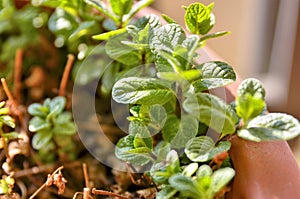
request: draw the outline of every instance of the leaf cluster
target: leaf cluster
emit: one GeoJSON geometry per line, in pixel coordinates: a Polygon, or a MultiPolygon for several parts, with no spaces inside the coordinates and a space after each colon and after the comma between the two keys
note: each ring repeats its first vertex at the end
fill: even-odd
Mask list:
{"type": "Polygon", "coordinates": [[[31,104],[28,108],[28,113],[33,116],[29,122],[29,130],[34,133],[32,140],[32,147],[45,153],[54,150],[58,146],[62,149],[73,143],[71,137],[73,135],[76,133],[76,127],[72,119],[72,114],[64,110],[66,103],[65,97],[58,96],[50,100],[48,97],[43,104],[37,103],[31,104]]]}
{"type": "Polygon", "coordinates": [[[129,25],[124,28],[95,36],[94,39],[107,40],[105,48],[107,53],[116,63],[120,64],[122,69],[115,76],[116,83],[112,86],[112,97],[116,102],[129,105],[130,111],[128,135],[120,139],[114,152],[118,158],[134,165],[143,166],[152,166],[149,174],[161,191],[157,194],[157,198],[213,198],[228,184],[235,174],[233,169],[226,167],[227,163],[221,164],[221,168],[208,166],[219,155],[227,152],[231,146],[231,142],[220,139],[227,135],[232,135],[236,134],[242,138],[254,141],[261,141],[293,138],[300,134],[300,126],[298,120],[289,115],[281,113],[266,113],[265,90],[261,82],[255,79],[247,79],[241,83],[238,89],[238,95],[234,103],[228,104],[220,98],[207,92],[211,89],[223,87],[235,81],[237,77],[232,67],[225,62],[217,61],[198,63],[197,59],[200,55],[198,50],[205,45],[205,40],[226,34],[227,32],[208,34],[216,21],[212,13],[213,4],[206,6],[200,3],[194,3],[186,8],[185,21],[187,29],[193,34],[187,36],[184,29],[172,19],[164,14],[163,17],[168,24],[163,25],[157,16],[151,15],[138,19],[135,24],[129,25]],[[221,134],[217,142],[202,134],[207,127],[221,134]],[[157,140],[157,134],[161,134],[162,140],[157,140]]]}

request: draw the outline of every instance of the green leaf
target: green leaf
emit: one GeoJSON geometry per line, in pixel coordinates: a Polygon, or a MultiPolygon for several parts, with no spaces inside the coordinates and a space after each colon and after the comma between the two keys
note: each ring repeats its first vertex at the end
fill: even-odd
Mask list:
{"type": "Polygon", "coordinates": [[[197,50],[199,46],[198,44],[200,39],[199,36],[195,35],[189,35],[183,42],[182,44],[183,48],[187,49],[187,57],[185,57],[185,58],[187,62],[186,69],[190,69],[189,65],[192,65],[193,60],[197,54],[196,51],[197,50]]]}
{"type": "Polygon", "coordinates": [[[162,131],[163,138],[171,144],[172,148],[183,148],[189,140],[195,137],[198,131],[198,121],[193,117],[189,115],[183,115],[182,114],[181,119],[178,119],[176,115],[170,115],[167,119],[167,120],[162,131]]]}
{"type": "Polygon", "coordinates": [[[33,116],[46,117],[49,112],[49,108],[41,105],[42,104],[36,103],[31,104],[28,108],[28,113],[33,116]]]}
{"type": "Polygon", "coordinates": [[[205,42],[206,40],[214,38],[223,36],[231,33],[227,31],[220,31],[222,32],[218,32],[206,35],[200,38],[200,42],[205,42]]]}
{"type": "MultiPolygon", "coordinates": [[[[137,141],[137,143],[140,137],[142,140],[142,141],[145,145],[142,146],[146,146],[151,149],[152,149],[152,140],[151,135],[146,125],[145,126],[142,122],[134,120],[135,121],[131,121],[129,125],[129,130],[128,128],[129,135],[131,135],[135,136],[135,139],[133,140],[138,139],[137,141]]],[[[137,146],[133,146],[136,148],[137,148],[137,146]]]]}
{"type": "Polygon", "coordinates": [[[152,133],[158,133],[163,127],[165,123],[167,118],[167,114],[165,109],[162,105],[158,104],[157,104],[150,106],[149,112],[150,120],[150,124],[149,122],[148,127],[152,133]]]}
{"type": "Polygon", "coordinates": [[[269,114],[257,117],[253,119],[249,122],[245,128],[238,131],[238,136],[248,140],[254,141],[256,142],[272,140],[277,140],[281,139],[288,140],[294,138],[300,134],[300,125],[298,120],[292,116],[282,113],[269,113],[269,114]]]}
{"type": "Polygon", "coordinates": [[[140,0],[138,3],[134,4],[130,11],[127,15],[124,16],[122,21],[124,25],[128,24],[129,21],[133,18],[135,14],[144,8],[150,5],[154,0],[140,0]]]}
{"type": "Polygon", "coordinates": [[[195,117],[201,122],[218,132],[225,134],[231,134],[235,132],[236,128],[235,126],[238,120],[238,118],[231,106],[227,105],[224,101],[217,97],[210,94],[202,93],[197,93],[196,95],[192,95],[188,96],[186,100],[183,103],[183,107],[185,111],[191,114],[195,117]]]}
{"type": "Polygon", "coordinates": [[[177,193],[177,190],[173,188],[170,186],[165,186],[164,188],[159,191],[156,195],[156,199],[173,199],[175,194],[177,193]]]}
{"type": "Polygon", "coordinates": [[[57,125],[66,123],[71,121],[72,117],[72,114],[69,112],[66,111],[60,114],[55,118],[54,123],[57,124],[57,125]]]}
{"type": "Polygon", "coordinates": [[[162,161],[166,159],[167,155],[171,150],[171,147],[169,143],[165,141],[162,141],[158,143],[155,147],[153,152],[156,156],[157,159],[155,160],[158,162],[162,161]]]}
{"type": "MultiPolygon", "coordinates": [[[[136,148],[145,147],[149,149],[147,144],[145,142],[143,138],[138,132],[135,136],[133,143],[135,149],[136,148]]],[[[152,146],[151,147],[152,149],[152,146]]]]}
{"type": "Polygon", "coordinates": [[[164,20],[168,23],[172,23],[179,24],[177,22],[167,15],[165,14],[163,14],[161,15],[164,20]]]}
{"type": "Polygon", "coordinates": [[[15,128],[15,121],[11,116],[7,115],[3,115],[1,116],[0,117],[0,122],[1,122],[12,128],[15,128]]]}
{"type": "Polygon", "coordinates": [[[74,123],[72,122],[65,122],[67,123],[62,123],[58,125],[55,125],[53,129],[53,133],[56,135],[74,135],[76,132],[76,127],[74,123]]]}
{"type": "Polygon", "coordinates": [[[44,120],[39,117],[36,116],[32,118],[29,122],[29,131],[34,132],[42,131],[47,130],[49,130],[51,128],[51,124],[48,122],[44,120]]]}
{"type": "Polygon", "coordinates": [[[85,0],[83,1],[97,9],[98,10],[102,13],[103,13],[107,16],[112,19],[116,22],[118,22],[119,19],[118,18],[114,13],[110,12],[108,8],[106,6],[104,2],[95,0],[85,0]]]}
{"type": "Polygon", "coordinates": [[[202,76],[200,80],[195,81],[192,85],[196,93],[199,92],[224,86],[234,82],[236,79],[236,75],[232,67],[227,64],[228,63],[217,61],[212,61],[214,62],[209,62],[196,66],[197,69],[201,70],[201,74],[202,76]]]}
{"type": "Polygon", "coordinates": [[[239,117],[243,118],[244,122],[246,122],[251,119],[261,114],[264,109],[266,105],[265,101],[263,99],[254,97],[248,93],[245,94],[236,98],[236,111],[239,117]]]}
{"type": "Polygon", "coordinates": [[[8,133],[3,133],[2,132],[1,137],[5,138],[9,140],[12,140],[20,138],[19,134],[20,135],[18,132],[10,132],[8,133]]]}
{"type": "Polygon", "coordinates": [[[1,101],[0,104],[0,108],[2,109],[4,107],[6,102],[5,101],[1,101]]]}
{"type": "Polygon", "coordinates": [[[157,29],[153,32],[153,36],[150,40],[150,46],[152,50],[156,52],[161,51],[165,51],[171,53],[172,53],[176,46],[182,44],[183,41],[186,37],[184,32],[181,26],[177,24],[167,24],[157,29]]]}
{"type": "Polygon", "coordinates": [[[120,29],[114,30],[104,33],[103,33],[96,35],[92,36],[93,39],[98,40],[107,40],[113,36],[119,35],[126,32],[126,29],[124,28],[120,29]]]}
{"type": "Polygon", "coordinates": [[[169,178],[169,184],[175,189],[193,198],[202,198],[202,196],[198,191],[196,182],[190,177],[185,176],[181,174],[175,174],[169,178]]]}
{"type": "Polygon", "coordinates": [[[213,173],[211,177],[212,181],[211,182],[211,187],[212,191],[216,194],[217,193],[231,181],[235,174],[235,173],[234,169],[230,168],[220,168],[213,173]]]}
{"type": "Polygon", "coordinates": [[[94,21],[85,21],[81,23],[80,23],[78,28],[69,36],[68,41],[71,43],[75,42],[80,39],[80,37],[84,36],[88,34],[90,35],[92,30],[92,28],[96,26],[96,22],[94,21]]]}
{"type": "Polygon", "coordinates": [[[190,163],[190,164],[186,166],[182,172],[183,175],[190,177],[198,170],[198,163],[190,163]]]}
{"type": "Polygon", "coordinates": [[[129,78],[124,78],[116,82],[113,88],[112,92],[112,96],[115,101],[119,103],[128,104],[146,104],[150,105],[155,104],[163,104],[170,100],[174,96],[174,92],[170,88],[169,83],[164,81],[154,78],[127,77],[129,78]]]}
{"type": "Polygon", "coordinates": [[[241,83],[239,86],[237,91],[238,97],[246,95],[246,93],[247,93],[254,97],[254,98],[258,98],[264,100],[265,98],[265,90],[262,83],[258,80],[253,78],[249,78],[245,80],[241,82],[241,83]]]}
{"type": "Polygon", "coordinates": [[[142,166],[146,164],[151,160],[152,160],[150,156],[148,154],[140,153],[135,153],[139,150],[135,151],[134,150],[134,144],[133,144],[135,136],[131,135],[127,135],[119,140],[117,145],[115,149],[115,153],[116,157],[124,161],[126,161],[132,163],[132,164],[142,166]],[[133,150],[132,151],[132,152],[129,151],[133,150]]]}
{"type": "Polygon", "coordinates": [[[200,3],[193,3],[188,6],[186,10],[185,17],[184,17],[187,28],[191,33],[204,35],[209,32],[214,25],[215,24],[215,20],[214,16],[211,12],[212,8],[214,4],[213,3],[206,7],[206,6],[200,3]]]}
{"type": "Polygon", "coordinates": [[[211,176],[211,175],[213,172],[210,166],[204,164],[200,166],[196,174],[197,178],[202,179],[200,178],[207,177],[211,176]]]}
{"type": "Polygon", "coordinates": [[[208,156],[209,153],[213,148],[215,144],[213,140],[210,137],[206,136],[199,136],[201,137],[196,137],[191,139],[186,145],[185,152],[188,158],[193,161],[196,162],[204,162],[208,160],[207,156],[208,156]]]}
{"type": "Polygon", "coordinates": [[[212,159],[217,155],[230,149],[231,143],[227,141],[221,141],[215,148],[215,144],[214,142],[210,137],[206,136],[202,136],[191,139],[186,145],[185,152],[188,158],[193,161],[196,162],[205,162],[212,159]]]}
{"type": "Polygon", "coordinates": [[[56,113],[57,114],[62,113],[63,109],[64,110],[66,103],[66,98],[61,96],[56,96],[58,97],[53,98],[50,103],[50,112],[51,112],[55,111],[56,113]]]}
{"type": "Polygon", "coordinates": [[[109,56],[113,59],[123,64],[131,66],[136,66],[141,64],[141,61],[142,57],[141,53],[134,48],[131,47],[122,43],[123,41],[127,41],[129,39],[127,38],[128,34],[126,33],[122,34],[120,34],[116,36],[111,37],[107,42],[105,46],[106,51],[109,56]]]}
{"type": "Polygon", "coordinates": [[[115,14],[121,17],[122,16],[130,12],[132,6],[134,1],[132,0],[109,0],[110,5],[112,9],[115,14]]]}
{"type": "Polygon", "coordinates": [[[52,134],[51,132],[47,131],[41,131],[35,134],[34,135],[32,139],[32,147],[37,150],[44,148],[51,140],[53,135],[52,134]]]}

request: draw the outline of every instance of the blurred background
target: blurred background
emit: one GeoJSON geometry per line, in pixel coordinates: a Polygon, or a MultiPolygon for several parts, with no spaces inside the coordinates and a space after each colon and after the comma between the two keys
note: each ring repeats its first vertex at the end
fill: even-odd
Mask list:
{"type": "MultiPolygon", "coordinates": [[[[212,40],[207,42],[207,46],[214,51],[219,56],[235,68],[241,79],[251,77],[255,77],[261,80],[266,86],[268,107],[270,111],[286,112],[300,119],[300,23],[299,0],[213,0],[201,0],[201,2],[207,5],[212,2],[216,2],[213,11],[216,17],[216,24],[211,32],[224,31],[231,31],[230,35],[212,40]]],[[[153,4],[154,8],[168,15],[181,24],[184,24],[183,16],[184,11],[181,5],[187,5],[196,1],[194,0],[160,0],[153,4]]],[[[300,164],[300,139],[298,138],[289,142],[300,164]]]]}

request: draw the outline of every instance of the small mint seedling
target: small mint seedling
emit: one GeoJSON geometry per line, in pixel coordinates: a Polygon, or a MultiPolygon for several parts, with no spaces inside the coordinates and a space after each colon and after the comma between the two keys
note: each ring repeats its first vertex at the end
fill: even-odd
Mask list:
{"type": "Polygon", "coordinates": [[[29,130],[34,133],[32,140],[32,145],[34,149],[43,151],[45,152],[54,150],[57,144],[62,149],[68,147],[67,144],[72,145],[71,136],[76,133],[76,127],[72,119],[72,114],[64,110],[66,103],[66,98],[59,96],[50,100],[49,98],[45,100],[43,104],[35,103],[31,104],[28,108],[28,113],[34,117],[29,121],[29,130]],[[65,143],[67,139],[69,142],[65,143]]]}

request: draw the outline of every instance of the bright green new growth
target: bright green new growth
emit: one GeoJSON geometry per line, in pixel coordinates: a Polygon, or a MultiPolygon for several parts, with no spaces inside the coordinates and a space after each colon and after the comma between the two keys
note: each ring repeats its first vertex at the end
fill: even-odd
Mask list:
{"type": "Polygon", "coordinates": [[[1,180],[0,178],[0,192],[1,196],[3,194],[8,194],[12,192],[13,187],[15,183],[15,181],[12,177],[3,175],[2,178],[1,180]]]}
{"type": "Polygon", "coordinates": [[[10,132],[4,132],[4,130],[3,128],[5,125],[13,129],[15,128],[15,122],[14,118],[12,118],[9,114],[9,108],[5,107],[5,102],[4,101],[0,102],[0,136],[6,144],[11,140],[18,139],[20,134],[14,131],[10,132]]]}
{"type": "Polygon", "coordinates": [[[68,147],[72,146],[71,136],[76,133],[76,127],[72,119],[72,114],[64,110],[66,103],[65,97],[58,96],[50,100],[49,98],[45,100],[43,104],[35,103],[31,104],[28,108],[28,113],[34,117],[29,121],[29,130],[34,133],[32,140],[32,145],[34,149],[41,151],[41,153],[45,152],[44,153],[55,150],[57,145],[62,149],[62,153],[68,147]]]}

